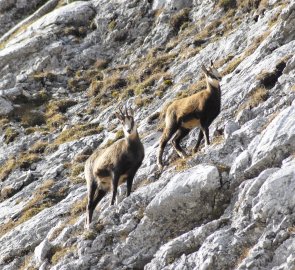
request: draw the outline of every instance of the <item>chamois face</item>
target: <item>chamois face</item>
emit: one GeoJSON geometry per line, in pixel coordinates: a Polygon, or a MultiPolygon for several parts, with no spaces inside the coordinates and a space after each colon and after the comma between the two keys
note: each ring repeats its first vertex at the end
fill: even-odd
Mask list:
{"type": "Polygon", "coordinates": [[[125,113],[124,115],[120,109],[120,113],[116,113],[117,118],[119,119],[123,127],[123,129],[125,137],[127,137],[132,134],[136,132],[136,126],[134,120],[134,116],[133,118],[134,113],[132,109],[129,110],[129,115],[127,110],[126,108],[125,113]]]}
{"type": "Polygon", "coordinates": [[[208,72],[209,74],[207,75],[213,79],[220,81],[221,81],[222,77],[215,67],[213,65],[213,63],[209,68],[208,72]]]}
{"type": "Polygon", "coordinates": [[[123,129],[125,136],[127,136],[135,132],[136,131],[136,127],[134,122],[134,118],[131,116],[126,116],[124,119],[123,123],[122,121],[123,129]]]}
{"type": "Polygon", "coordinates": [[[220,82],[222,78],[220,74],[214,66],[212,60],[211,63],[211,67],[210,65],[207,69],[203,64],[201,67],[204,73],[207,78],[208,82],[213,86],[218,87],[219,83],[220,82]]]}

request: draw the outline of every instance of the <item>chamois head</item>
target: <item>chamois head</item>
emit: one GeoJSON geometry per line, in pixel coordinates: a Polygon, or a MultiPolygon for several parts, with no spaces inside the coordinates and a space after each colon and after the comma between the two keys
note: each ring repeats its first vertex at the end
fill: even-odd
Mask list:
{"type": "Polygon", "coordinates": [[[119,107],[119,112],[117,112],[115,113],[117,117],[120,121],[123,127],[123,129],[125,136],[126,137],[137,132],[136,130],[136,126],[134,120],[134,112],[132,108],[130,106],[129,110],[129,114],[127,108],[125,104],[125,112],[123,112],[122,107],[119,107]]]}
{"type": "Polygon", "coordinates": [[[201,68],[203,71],[208,80],[209,83],[215,86],[216,85],[218,85],[222,78],[222,77],[218,71],[214,66],[212,59],[211,61],[211,65],[207,68],[202,64],[201,68]]]}

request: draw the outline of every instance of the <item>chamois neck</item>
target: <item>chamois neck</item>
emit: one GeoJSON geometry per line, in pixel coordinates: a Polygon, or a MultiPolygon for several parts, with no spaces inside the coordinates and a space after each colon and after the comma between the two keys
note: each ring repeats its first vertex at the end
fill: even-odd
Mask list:
{"type": "Polygon", "coordinates": [[[217,80],[213,80],[208,78],[207,81],[207,90],[211,93],[220,92],[220,85],[218,81],[217,80]]]}
{"type": "Polygon", "coordinates": [[[134,131],[126,137],[126,140],[129,145],[135,142],[137,143],[139,139],[139,136],[136,128],[135,131],[134,131]]]}

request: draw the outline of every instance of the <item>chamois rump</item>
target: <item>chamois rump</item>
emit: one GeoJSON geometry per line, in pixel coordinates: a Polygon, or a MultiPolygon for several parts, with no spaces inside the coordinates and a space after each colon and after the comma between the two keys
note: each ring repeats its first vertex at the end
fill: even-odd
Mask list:
{"type": "Polygon", "coordinates": [[[114,204],[118,186],[127,181],[127,196],[130,195],[132,187],[133,179],[144,158],[144,148],[140,140],[134,120],[134,113],[131,107],[128,112],[128,110],[125,105],[125,113],[123,113],[122,108],[119,107],[119,112],[115,113],[123,126],[123,129],[125,137],[117,141],[110,146],[104,149],[97,149],[88,159],[85,164],[85,176],[87,184],[88,198],[88,202],[86,212],[86,227],[89,227],[92,220],[93,212],[96,206],[108,191],[112,189],[112,196],[111,205],[114,204]]]}
{"type": "Polygon", "coordinates": [[[172,144],[179,156],[185,158],[187,155],[180,145],[181,140],[195,127],[199,127],[200,131],[196,145],[192,151],[197,152],[204,135],[205,137],[205,144],[210,145],[209,136],[209,126],[218,115],[220,113],[221,103],[221,97],[220,82],[222,78],[211,60],[211,65],[207,68],[202,64],[201,68],[205,75],[207,84],[206,90],[204,90],[188,97],[177,100],[167,107],[165,118],[165,128],[162,135],[159,146],[159,150],[157,160],[157,164],[161,170],[163,166],[162,157],[164,149],[167,143],[173,135],[172,144]]]}

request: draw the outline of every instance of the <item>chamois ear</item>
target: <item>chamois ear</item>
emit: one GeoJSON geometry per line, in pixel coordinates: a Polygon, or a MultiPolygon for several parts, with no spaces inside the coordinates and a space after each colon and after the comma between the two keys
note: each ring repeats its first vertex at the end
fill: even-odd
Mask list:
{"type": "Polygon", "coordinates": [[[115,112],[116,117],[121,121],[123,121],[124,120],[121,114],[117,112],[115,112]]]}

